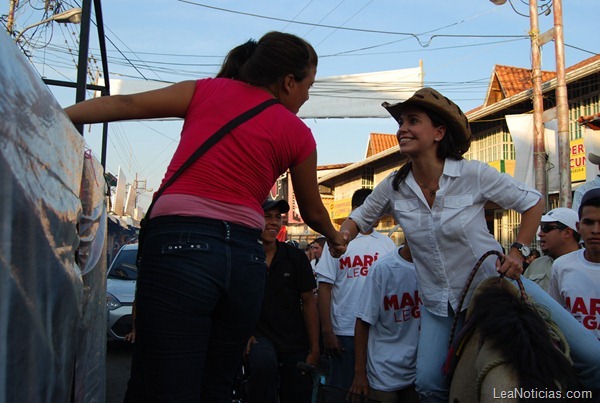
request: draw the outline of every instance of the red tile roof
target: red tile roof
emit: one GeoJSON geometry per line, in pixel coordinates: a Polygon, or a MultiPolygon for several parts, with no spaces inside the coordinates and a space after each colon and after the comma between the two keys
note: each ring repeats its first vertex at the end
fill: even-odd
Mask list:
{"type": "MultiPolygon", "coordinates": [[[[497,65],[495,67],[495,73],[501,85],[505,97],[510,97],[531,88],[532,86],[531,80],[532,74],[532,69],[528,69],[509,66],[497,65]]],[[[556,77],[556,72],[546,71],[542,71],[542,83],[556,77]]]]}
{"type": "Polygon", "coordinates": [[[397,140],[395,135],[391,134],[371,133],[369,139],[368,145],[367,147],[366,158],[379,153],[383,151],[387,150],[397,145],[397,140]]]}
{"type": "Polygon", "coordinates": [[[600,55],[595,55],[574,65],[567,68],[566,69],[566,73],[573,71],[592,63],[597,61],[600,60],[600,55]]]}
{"type": "MultiPolygon", "coordinates": [[[[531,78],[532,74],[532,69],[521,68],[517,67],[500,65],[495,65],[492,77],[490,81],[484,106],[488,106],[505,99],[532,88],[531,78]]],[[[556,72],[542,71],[542,82],[550,80],[556,76],[556,72]]]]}
{"type": "MultiPolygon", "coordinates": [[[[532,69],[521,68],[517,67],[500,65],[495,65],[491,79],[489,84],[487,96],[483,106],[488,106],[502,100],[531,89],[532,87],[531,79],[532,69]]],[[[600,55],[595,55],[572,66],[566,69],[566,73],[579,69],[600,60],[600,55]]],[[[550,71],[542,71],[542,82],[546,82],[555,78],[557,73],[550,71]]]]}

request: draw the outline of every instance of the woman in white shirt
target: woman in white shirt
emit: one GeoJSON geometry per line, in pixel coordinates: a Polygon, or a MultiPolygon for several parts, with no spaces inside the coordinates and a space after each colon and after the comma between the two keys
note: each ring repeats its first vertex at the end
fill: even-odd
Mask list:
{"type": "MultiPolygon", "coordinates": [[[[464,308],[468,305],[473,289],[485,278],[498,275],[497,271],[513,278],[518,278],[523,271],[522,262],[528,253],[527,246],[534,236],[544,208],[543,200],[539,192],[482,162],[465,160],[462,156],[470,147],[471,133],[468,120],[456,104],[431,88],[423,88],[403,103],[383,105],[400,124],[397,136],[401,152],[410,159],[399,171],[393,173],[378,185],[363,206],[353,211],[340,230],[349,241],[361,230],[368,229],[388,208],[403,229],[412,251],[423,303],[421,329],[417,362],[417,389],[422,401],[447,401],[449,392],[441,369],[446,356],[447,345],[451,327],[459,302],[460,294],[474,265],[485,252],[492,250],[502,252],[502,248],[489,231],[485,219],[484,206],[489,201],[522,214],[521,226],[501,266],[493,259],[487,259],[481,267],[466,298],[464,308]]],[[[553,318],[565,316],[563,309],[531,282],[525,287],[532,299],[551,307],[553,318]]],[[[599,364],[589,361],[595,370],[588,373],[590,382],[600,382],[599,364]]],[[[600,344],[588,346],[596,357],[600,357],[600,344]]],[[[586,369],[589,350],[581,358],[586,369]]],[[[580,331],[573,334],[579,342],[580,331]]],[[[565,318],[567,327],[574,323],[565,318]]]]}

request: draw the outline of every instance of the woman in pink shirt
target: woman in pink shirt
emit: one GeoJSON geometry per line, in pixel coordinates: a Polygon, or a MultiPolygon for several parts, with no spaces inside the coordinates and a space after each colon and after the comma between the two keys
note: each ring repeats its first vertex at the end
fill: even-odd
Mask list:
{"type": "Polygon", "coordinates": [[[262,205],[276,179],[289,168],[302,218],[311,228],[327,237],[333,254],[341,254],[345,248],[343,239],[333,226],[319,195],[316,176],[316,145],[310,130],[296,115],[315,80],[318,58],[312,46],[297,36],[278,32],[269,32],[258,41],[251,40],[233,49],[228,55],[216,78],[181,82],[165,88],[138,94],[97,98],[68,107],[65,111],[74,123],[92,123],[131,119],[179,117],[184,119],[180,142],[163,180],[163,185],[202,143],[230,120],[265,101],[274,98],[280,101],[232,130],[179,176],[155,202],[148,225],[141,256],[136,297],[136,339],[132,369],[126,401],[135,401],[222,402],[231,401],[232,382],[241,359],[244,347],[258,319],[265,281],[265,256],[260,239],[264,221],[262,205]]]}

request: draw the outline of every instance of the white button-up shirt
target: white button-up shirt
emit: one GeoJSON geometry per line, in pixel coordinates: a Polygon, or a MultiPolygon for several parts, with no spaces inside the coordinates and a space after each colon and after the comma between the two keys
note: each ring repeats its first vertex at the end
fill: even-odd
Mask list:
{"type": "MultiPolygon", "coordinates": [[[[435,200],[430,208],[411,171],[396,192],[392,186],[394,172],[377,186],[362,206],[354,210],[349,217],[365,232],[381,215],[390,211],[405,233],[415,264],[423,304],[431,313],[441,316],[448,316],[448,304],[457,311],[461,293],[473,268],[482,255],[490,250],[503,251],[488,229],[483,206],[490,200],[505,209],[510,209],[522,213],[536,204],[542,196],[539,192],[506,174],[502,174],[487,164],[478,161],[456,160],[446,159],[435,200]]],[[[491,255],[481,266],[465,299],[463,310],[467,307],[474,289],[481,280],[497,274],[495,267],[496,259],[491,255]]]]}

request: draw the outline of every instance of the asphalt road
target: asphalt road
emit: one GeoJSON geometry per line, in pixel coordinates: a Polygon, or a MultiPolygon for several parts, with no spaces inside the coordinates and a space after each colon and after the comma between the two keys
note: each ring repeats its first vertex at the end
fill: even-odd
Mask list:
{"type": "Polygon", "coordinates": [[[131,368],[131,364],[132,344],[123,342],[112,342],[107,345],[106,364],[106,403],[123,403],[123,401],[131,368]]]}

